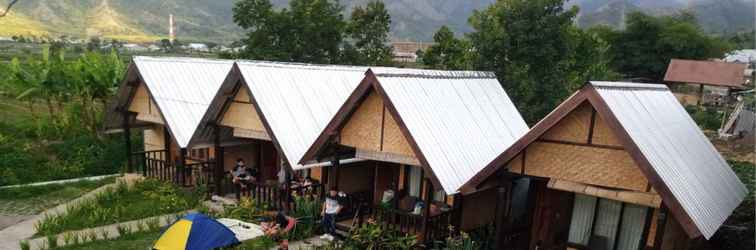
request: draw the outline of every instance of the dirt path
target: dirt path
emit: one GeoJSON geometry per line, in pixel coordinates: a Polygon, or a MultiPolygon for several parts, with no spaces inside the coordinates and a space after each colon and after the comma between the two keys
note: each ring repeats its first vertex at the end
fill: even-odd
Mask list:
{"type": "Polygon", "coordinates": [[[8,227],[19,223],[26,220],[30,219],[34,217],[34,215],[10,215],[0,214],[0,230],[4,229],[8,227]]]}

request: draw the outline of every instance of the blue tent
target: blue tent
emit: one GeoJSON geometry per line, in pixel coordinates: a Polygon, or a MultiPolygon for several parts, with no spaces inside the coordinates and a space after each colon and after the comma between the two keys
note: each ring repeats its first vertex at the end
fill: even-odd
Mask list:
{"type": "Polygon", "coordinates": [[[213,219],[200,213],[190,213],[170,226],[157,241],[152,249],[163,250],[207,250],[234,245],[239,243],[234,233],[224,225],[213,219]]]}

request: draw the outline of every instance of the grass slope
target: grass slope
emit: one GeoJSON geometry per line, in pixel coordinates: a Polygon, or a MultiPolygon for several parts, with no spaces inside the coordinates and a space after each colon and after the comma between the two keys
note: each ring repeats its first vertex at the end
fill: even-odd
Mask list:
{"type": "Polygon", "coordinates": [[[7,16],[0,18],[0,36],[6,36],[8,37],[16,35],[31,36],[35,36],[39,37],[49,35],[48,29],[42,24],[20,13],[10,12],[7,16]]]}
{"type": "Polygon", "coordinates": [[[86,180],[72,183],[60,184],[53,184],[41,186],[25,186],[13,188],[0,189],[0,214],[17,215],[31,215],[40,213],[44,210],[74,199],[83,195],[101,186],[114,182],[115,178],[111,178],[95,181],[88,181],[86,180]]]}

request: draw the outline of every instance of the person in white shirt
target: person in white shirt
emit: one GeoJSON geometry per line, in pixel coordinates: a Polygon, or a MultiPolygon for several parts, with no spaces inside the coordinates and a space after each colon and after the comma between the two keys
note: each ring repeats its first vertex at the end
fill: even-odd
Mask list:
{"type": "Polygon", "coordinates": [[[321,213],[322,218],[322,222],[321,222],[325,232],[325,234],[321,236],[321,239],[326,239],[332,241],[336,232],[335,223],[336,217],[342,208],[337,196],[338,192],[332,188],[328,195],[325,199],[321,213]]]}

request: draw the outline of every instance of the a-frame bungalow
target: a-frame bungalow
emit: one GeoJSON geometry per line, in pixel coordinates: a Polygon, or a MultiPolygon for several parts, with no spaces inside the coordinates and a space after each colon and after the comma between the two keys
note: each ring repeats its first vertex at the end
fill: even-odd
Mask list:
{"type": "Polygon", "coordinates": [[[527,131],[528,127],[494,75],[488,72],[422,70],[387,68],[372,68],[307,152],[300,164],[339,159],[356,158],[370,161],[362,166],[329,166],[338,178],[328,180],[329,184],[339,190],[364,193],[368,197],[353,219],[339,222],[342,227],[355,226],[363,217],[374,216],[385,225],[407,233],[416,234],[422,242],[432,242],[448,235],[450,225],[455,226],[455,230],[471,230],[494,220],[495,189],[486,190],[462,196],[457,189],[527,131]]]}
{"type": "Polygon", "coordinates": [[[146,176],[169,180],[185,185],[193,185],[212,169],[215,153],[213,148],[189,148],[188,144],[209,104],[231,69],[234,61],[189,58],[151,57],[136,56],[129,65],[125,77],[114,98],[109,104],[105,120],[105,130],[109,133],[123,132],[128,156],[128,172],[140,171],[146,176]],[[131,137],[133,128],[142,130],[144,143],[142,151],[132,152],[131,137]]]}
{"type": "Polygon", "coordinates": [[[496,186],[504,195],[498,200],[502,204],[496,223],[500,249],[606,249],[627,250],[650,249],[687,249],[694,240],[711,237],[739,204],[746,194],[746,189],[722,157],[666,86],[657,84],[590,82],[564,102],[461,188],[467,193],[496,186]]]}
{"type": "MultiPolygon", "coordinates": [[[[226,173],[233,168],[233,161],[238,158],[244,159],[248,166],[258,169],[257,180],[249,195],[260,201],[276,207],[287,203],[278,203],[293,192],[287,188],[299,189],[294,191],[302,193],[304,188],[310,189],[323,187],[319,185],[308,187],[292,183],[292,173],[301,178],[311,178],[317,185],[326,175],[319,167],[330,163],[307,165],[299,165],[298,161],[364,76],[367,67],[361,67],[254,61],[238,61],[233,67],[203,118],[201,127],[191,141],[190,145],[213,145],[220,151],[225,152],[225,164],[216,168],[217,178],[225,178],[226,173]],[[290,184],[281,188],[280,172],[285,174],[285,182],[290,184]]],[[[360,164],[353,159],[346,159],[344,163],[360,164]]]]}

